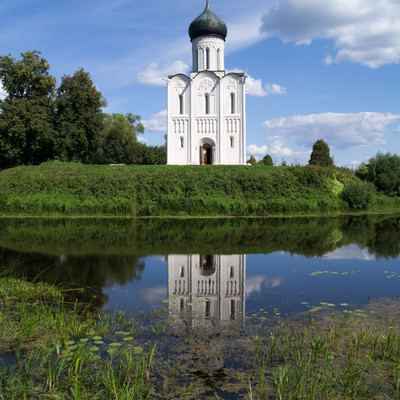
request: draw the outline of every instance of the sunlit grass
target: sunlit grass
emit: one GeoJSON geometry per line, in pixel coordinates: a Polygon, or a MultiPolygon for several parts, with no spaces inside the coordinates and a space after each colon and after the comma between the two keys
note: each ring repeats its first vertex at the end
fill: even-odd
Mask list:
{"type": "MultiPolygon", "coordinates": [[[[400,327],[398,311],[399,299],[373,304],[365,308],[345,303],[337,304],[322,302],[315,305],[304,302],[304,312],[284,317],[278,308],[253,310],[246,316],[247,326],[235,321],[215,325],[212,330],[201,324],[195,328],[173,326],[179,315],[169,315],[164,309],[156,310],[150,315],[133,318],[122,312],[108,313],[96,313],[85,305],[64,303],[62,290],[54,286],[28,282],[10,277],[2,277],[0,284],[0,399],[48,398],[63,399],[188,399],[197,398],[234,399],[240,396],[247,399],[394,399],[400,397],[400,327]]],[[[195,317],[190,311],[182,319],[195,317]]]]}

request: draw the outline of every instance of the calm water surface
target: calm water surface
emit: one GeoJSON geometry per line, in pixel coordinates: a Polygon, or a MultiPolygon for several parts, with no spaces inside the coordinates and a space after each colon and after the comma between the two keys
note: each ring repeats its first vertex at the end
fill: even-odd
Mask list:
{"type": "Polygon", "coordinates": [[[14,273],[74,288],[83,286],[86,292],[77,294],[81,300],[111,310],[117,309],[137,314],[164,306],[173,311],[189,311],[201,319],[214,317],[220,320],[241,320],[244,314],[260,313],[282,315],[313,309],[318,306],[345,309],[357,308],[379,297],[396,297],[400,295],[400,215],[355,216],[322,218],[218,219],[155,219],[133,220],[98,219],[77,220],[35,219],[0,219],[0,265],[3,270],[12,268],[14,273]]]}

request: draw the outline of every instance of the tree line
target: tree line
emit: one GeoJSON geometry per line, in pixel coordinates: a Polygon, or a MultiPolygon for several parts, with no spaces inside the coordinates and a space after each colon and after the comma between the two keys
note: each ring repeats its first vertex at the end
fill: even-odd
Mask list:
{"type": "Polygon", "coordinates": [[[82,68],[76,71],[72,76],[64,75],[61,80],[61,84],[57,87],[55,78],[49,74],[50,65],[38,51],[28,51],[21,54],[21,59],[17,60],[10,55],[0,56],[0,79],[6,95],[0,102],[0,169],[23,165],[39,164],[48,160],[74,161],[86,163],[108,164],[113,163],[138,164],[166,164],[166,146],[148,146],[138,141],[137,134],[145,132],[139,115],[106,114],[102,110],[106,105],[106,101],[91,79],[90,74],[82,68]]]}

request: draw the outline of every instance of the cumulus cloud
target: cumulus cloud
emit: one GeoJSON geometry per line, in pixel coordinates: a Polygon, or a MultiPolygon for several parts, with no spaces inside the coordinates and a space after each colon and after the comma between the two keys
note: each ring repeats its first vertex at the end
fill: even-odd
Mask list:
{"type": "Polygon", "coordinates": [[[249,95],[253,96],[262,97],[268,95],[268,94],[263,87],[262,80],[260,79],[256,79],[250,76],[247,76],[246,81],[246,93],[249,95]]]}
{"type": "Polygon", "coordinates": [[[284,283],[284,279],[279,277],[275,277],[269,278],[263,275],[257,275],[246,279],[246,297],[254,293],[261,292],[263,287],[268,288],[275,288],[280,286],[284,283]]]}
{"type": "Polygon", "coordinates": [[[334,40],[336,53],[328,55],[325,59],[326,64],[336,63],[347,61],[358,63],[373,68],[377,68],[383,65],[400,62],[400,25],[399,21],[400,9],[400,2],[396,0],[327,0],[323,1],[307,0],[282,0],[266,11],[262,18],[261,33],[271,36],[275,35],[279,37],[285,42],[294,42],[298,44],[310,44],[314,39],[321,38],[334,40]]]}
{"type": "Polygon", "coordinates": [[[247,154],[250,155],[256,156],[257,160],[259,158],[258,155],[264,155],[268,154],[272,156],[275,160],[278,159],[292,158],[298,160],[296,161],[305,160],[309,156],[310,152],[301,152],[295,151],[289,148],[284,146],[286,139],[282,136],[267,136],[268,145],[264,145],[258,146],[254,144],[247,146],[247,154]]]}
{"type": "Polygon", "coordinates": [[[160,286],[147,287],[139,290],[139,296],[145,299],[146,302],[154,305],[155,304],[161,303],[161,301],[167,297],[168,290],[167,286],[163,285],[158,285],[160,286]]]}
{"type": "Polygon", "coordinates": [[[139,135],[137,135],[137,141],[141,143],[145,143],[149,142],[149,139],[144,137],[145,136],[139,135]]]}
{"type": "Polygon", "coordinates": [[[167,128],[167,111],[166,109],[154,114],[152,114],[149,120],[143,120],[142,123],[145,128],[147,131],[156,132],[166,132],[167,128]]]}
{"type": "Polygon", "coordinates": [[[268,151],[268,146],[266,145],[258,146],[253,144],[248,146],[247,147],[247,154],[252,155],[265,155],[268,151]]]}
{"type": "Polygon", "coordinates": [[[338,249],[337,249],[332,252],[326,253],[322,258],[331,259],[347,259],[370,260],[375,260],[375,256],[369,253],[368,249],[361,249],[358,245],[351,245],[338,249]]]}
{"type": "Polygon", "coordinates": [[[264,97],[270,94],[275,95],[279,95],[286,94],[286,88],[280,85],[275,83],[271,83],[267,82],[264,86],[262,80],[263,79],[256,79],[248,74],[248,73],[240,69],[235,69],[233,70],[228,70],[227,73],[232,72],[238,72],[246,74],[246,93],[251,96],[264,97]]]}
{"type": "Polygon", "coordinates": [[[270,142],[269,149],[269,154],[277,158],[289,158],[287,157],[296,158],[303,158],[308,156],[310,152],[297,152],[289,148],[284,146],[286,138],[282,136],[270,136],[266,138],[270,142]]]}
{"type": "Polygon", "coordinates": [[[155,86],[163,86],[165,83],[163,79],[168,77],[169,75],[173,75],[178,73],[182,73],[187,74],[189,70],[189,66],[180,60],[175,61],[175,62],[163,65],[156,63],[151,63],[147,68],[142,71],[138,73],[137,78],[139,82],[146,85],[155,86]]]}
{"type": "Polygon", "coordinates": [[[400,114],[368,112],[360,113],[327,113],[303,115],[298,115],[290,117],[283,117],[265,121],[263,125],[270,132],[292,136],[297,138],[297,143],[308,147],[312,146],[314,142],[320,138],[326,139],[330,145],[337,149],[347,149],[356,148],[386,144],[385,135],[387,133],[389,124],[395,123],[400,120],[400,114]]]}

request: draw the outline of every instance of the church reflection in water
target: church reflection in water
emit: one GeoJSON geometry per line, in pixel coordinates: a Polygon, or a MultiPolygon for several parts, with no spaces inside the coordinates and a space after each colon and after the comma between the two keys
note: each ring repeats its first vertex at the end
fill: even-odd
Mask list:
{"type": "Polygon", "coordinates": [[[168,255],[168,284],[169,312],[174,321],[175,329],[193,327],[200,327],[213,328],[230,321],[235,322],[236,327],[243,326],[245,307],[245,291],[246,255],[168,255]]]}

